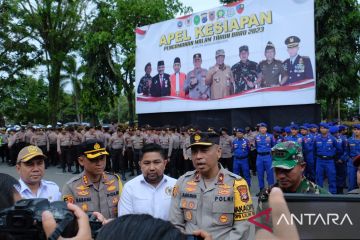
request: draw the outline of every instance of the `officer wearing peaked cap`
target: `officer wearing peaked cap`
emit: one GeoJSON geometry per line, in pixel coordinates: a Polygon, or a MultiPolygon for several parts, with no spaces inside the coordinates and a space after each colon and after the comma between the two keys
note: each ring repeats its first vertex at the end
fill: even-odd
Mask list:
{"type": "Polygon", "coordinates": [[[300,38],[296,36],[291,36],[287,38],[286,37],[285,43],[287,46],[287,50],[289,54],[290,57],[283,62],[283,66],[288,75],[288,79],[284,84],[288,85],[289,84],[294,83],[301,80],[308,79],[313,79],[313,71],[311,62],[309,57],[305,56],[301,56],[298,54],[299,48],[300,38]]]}
{"type": "Polygon", "coordinates": [[[273,87],[278,86],[286,82],[287,78],[287,74],[283,67],[282,62],[278,60],[275,59],[275,47],[272,42],[269,41],[266,46],[265,49],[265,58],[267,58],[259,63],[257,71],[258,75],[258,79],[257,81],[261,83],[261,87],[273,87]]]}
{"type": "Polygon", "coordinates": [[[186,79],[184,85],[184,90],[185,94],[189,96],[189,98],[194,99],[199,99],[206,100],[210,98],[210,87],[205,84],[205,78],[207,73],[207,69],[201,68],[202,60],[201,53],[197,53],[193,55],[193,61],[194,69],[189,72],[186,76],[186,79]]]}
{"type": "Polygon", "coordinates": [[[64,185],[62,192],[62,197],[64,201],[73,203],[79,206],[86,212],[98,211],[106,218],[113,218],[117,217],[117,207],[120,197],[122,189],[122,183],[119,176],[115,174],[111,174],[104,172],[106,161],[106,157],[109,153],[105,150],[103,142],[96,140],[89,140],[81,144],[81,155],[79,158],[80,165],[84,167],[84,171],[80,174],[69,181],[64,185]]]}
{"type": "Polygon", "coordinates": [[[210,68],[206,76],[205,83],[210,86],[211,98],[213,100],[220,99],[228,96],[234,93],[234,79],[233,74],[229,66],[224,63],[225,57],[225,53],[223,49],[218,49],[215,54],[216,64],[210,68]]]}
{"type": "Polygon", "coordinates": [[[218,161],[221,155],[221,149],[219,145],[219,136],[215,133],[200,133],[192,134],[190,141],[192,160],[196,170],[188,172],[179,178],[173,190],[170,212],[170,221],[181,230],[191,235],[194,230],[203,229],[212,235],[213,239],[221,240],[230,239],[249,239],[250,227],[248,220],[254,214],[254,210],[252,200],[247,182],[241,177],[230,172],[222,167],[218,161]]]}

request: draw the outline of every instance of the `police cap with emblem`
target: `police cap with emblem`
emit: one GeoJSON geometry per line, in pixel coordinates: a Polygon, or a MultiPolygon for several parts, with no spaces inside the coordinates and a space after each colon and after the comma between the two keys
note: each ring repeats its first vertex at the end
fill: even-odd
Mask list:
{"type": "Polygon", "coordinates": [[[32,159],[36,157],[40,157],[44,159],[47,158],[46,155],[44,155],[42,151],[39,147],[31,145],[30,146],[24,147],[19,153],[17,159],[17,163],[30,161],[32,159]]]}
{"type": "Polygon", "coordinates": [[[98,157],[104,155],[109,155],[104,146],[104,144],[103,142],[98,140],[92,139],[93,140],[88,140],[82,143],[81,146],[81,154],[85,156],[89,159],[97,158],[98,157]]]}
{"type": "Polygon", "coordinates": [[[296,47],[298,46],[300,42],[300,38],[296,36],[289,36],[289,37],[285,39],[285,43],[289,49],[290,48],[296,47]]]}
{"type": "Polygon", "coordinates": [[[193,55],[193,59],[201,59],[201,54],[199,53],[197,53],[193,55]]]}
{"type": "Polygon", "coordinates": [[[190,146],[187,148],[190,148],[194,146],[211,146],[217,144],[219,144],[219,136],[217,133],[213,132],[199,132],[201,133],[196,133],[190,136],[190,146]]]}
{"type": "Polygon", "coordinates": [[[304,160],[301,147],[298,143],[291,141],[286,141],[288,142],[284,142],[276,144],[272,149],[271,154],[273,159],[272,163],[272,167],[275,168],[290,169],[294,168],[297,164],[300,164],[305,163],[304,160]]]}

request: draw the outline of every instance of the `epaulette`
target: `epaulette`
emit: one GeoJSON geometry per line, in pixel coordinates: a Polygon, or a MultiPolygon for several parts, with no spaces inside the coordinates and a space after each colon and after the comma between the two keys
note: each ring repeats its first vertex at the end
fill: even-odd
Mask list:
{"type": "Polygon", "coordinates": [[[229,176],[238,180],[242,179],[242,177],[229,171],[228,170],[228,174],[229,176]]]}
{"type": "Polygon", "coordinates": [[[69,184],[82,178],[82,177],[79,173],[79,175],[73,177],[65,184],[69,184]]]}
{"type": "Polygon", "coordinates": [[[186,177],[194,175],[196,172],[196,170],[192,170],[194,171],[189,171],[184,174],[183,176],[186,177]]]}

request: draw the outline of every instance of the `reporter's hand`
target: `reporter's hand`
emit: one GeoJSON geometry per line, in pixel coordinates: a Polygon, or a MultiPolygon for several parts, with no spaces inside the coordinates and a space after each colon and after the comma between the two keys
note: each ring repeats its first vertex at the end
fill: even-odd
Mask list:
{"type": "Polygon", "coordinates": [[[269,207],[272,208],[272,213],[273,234],[263,229],[256,232],[256,239],[259,240],[267,239],[280,240],[292,239],[297,240],[295,239],[300,239],[297,230],[296,225],[289,225],[285,223],[276,224],[283,213],[285,214],[287,219],[290,219],[290,213],[286,201],[285,201],[283,193],[280,188],[274,187],[271,191],[269,197],[269,207]]]}
{"type": "MultiPolygon", "coordinates": [[[[77,219],[78,225],[78,229],[77,235],[72,238],[67,238],[59,237],[58,240],[66,240],[64,239],[73,240],[79,239],[84,240],[88,240],[92,239],[91,236],[91,231],[87,214],[81,210],[78,206],[74,205],[75,204],[68,203],[67,205],[68,209],[72,211],[77,219]]],[[[51,212],[49,211],[44,211],[42,214],[42,222],[43,228],[47,238],[49,238],[56,228],[56,222],[51,212]]]]}
{"type": "Polygon", "coordinates": [[[210,233],[209,235],[209,233],[205,231],[200,229],[201,230],[197,230],[193,231],[193,235],[196,236],[202,237],[205,240],[211,240],[213,239],[211,235],[210,233]]]}
{"type": "Polygon", "coordinates": [[[114,220],[113,218],[107,219],[99,212],[93,212],[92,214],[96,217],[98,221],[102,223],[102,225],[104,225],[112,221],[113,220],[114,220]]]}

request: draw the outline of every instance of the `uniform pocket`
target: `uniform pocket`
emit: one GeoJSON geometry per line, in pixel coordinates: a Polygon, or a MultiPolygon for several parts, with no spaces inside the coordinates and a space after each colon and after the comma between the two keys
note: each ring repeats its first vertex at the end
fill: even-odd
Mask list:
{"type": "Polygon", "coordinates": [[[214,202],[213,205],[212,214],[213,212],[213,225],[216,225],[229,226],[233,225],[234,213],[234,203],[232,202],[214,202]]]}
{"type": "Polygon", "coordinates": [[[196,218],[197,208],[198,204],[197,199],[187,198],[182,197],[180,200],[180,208],[183,210],[184,218],[187,222],[192,222],[190,223],[196,224],[196,218]]]}

